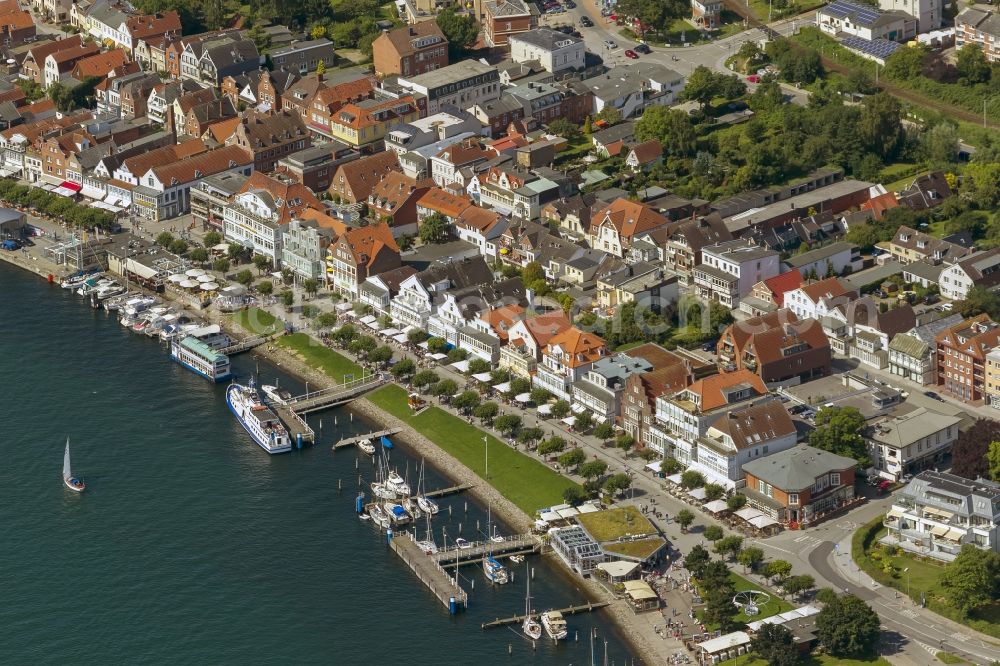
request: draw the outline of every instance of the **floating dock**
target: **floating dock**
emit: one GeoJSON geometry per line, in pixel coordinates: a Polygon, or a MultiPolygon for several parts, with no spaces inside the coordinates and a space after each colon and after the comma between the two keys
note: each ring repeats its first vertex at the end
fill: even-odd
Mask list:
{"type": "MultiPolygon", "coordinates": [[[[591,612],[608,606],[610,602],[586,602],[588,603],[575,605],[556,610],[564,615],[572,615],[584,612],[591,612]]],[[[482,628],[484,629],[504,626],[523,622],[526,617],[525,615],[517,615],[505,618],[498,618],[493,621],[482,623],[482,628]]],[[[537,612],[532,615],[538,615],[537,612]]]]}
{"type": "Polygon", "coordinates": [[[343,439],[335,443],[332,447],[334,451],[339,449],[357,445],[360,442],[367,439],[374,442],[383,436],[387,436],[395,434],[399,432],[400,428],[391,428],[343,439]]]}
{"type": "Polygon", "coordinates": [[[274,412],[279,416],[280,420],[284,423],[292,441],[299,447],[306,442],[311,443],[315,442],[315,431],[307,424],[305,420],[287,406],[270,401],[269,405],[274,412]]]}
{"type": "Polygon", "coordinates": [[[524,535],[514,535],[506,537],[501,541],[481,541],[473,543],[463,549],[454,545],[427,556],[442,567],[455,567],[467,564],[480,563],[486,554],[491,554],[496,557],[504,557],[539,552],[541,548],[541,542],[536,536],[529,534],[524,535]]]}
{"type": "Polygon", "coordinates": [[[424,496],[430,498],[438,498],[459,493],[472,488],[474,484],[460,484],[457,485],[430,491],[424,493],[424,496]]]}
{"type": "Polygon", "coordinates": [[[466,608],[468,603],[468,593],[460,587],[453,577],[448,574],[443,567],[425,553],[409,534],[400,534],[389,540],[390,547],[410,568],[421,582],[443,603],[450,613],[454,614],[466,608]]]}
{"type": "Polygon", "coordinates": [[[251,350],[272,340],[272,339],[281,336],[279,335],[264,335],[247,338],[237,341],[230,345],[224,348],[218,351],[226,356],[230,356],[251,350]]]}
{"type": "Polygon", "coordinates": [[[344,404],[383,384],[384,380],[379,374],[370,375],[321,390],[304,394],[291,399],[287,404],[295,413],[299,415],[330,408],[344,404]]]}

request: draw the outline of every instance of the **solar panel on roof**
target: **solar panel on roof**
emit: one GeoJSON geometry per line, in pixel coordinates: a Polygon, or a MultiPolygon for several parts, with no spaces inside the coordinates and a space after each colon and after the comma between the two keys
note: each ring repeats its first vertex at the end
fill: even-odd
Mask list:
{"type": "Polygon", "coordinates": [[[854,36],[849,36],[841,39],[841,44],[845,47],[869,55],[882,59],[889,57],[903,45],[889,40],[882,39],[868,40],[854,36]]]}
{"type": "Polygon", "coordinates": [[[846,0],[834,0],[821,11],[826,14],[841,18],[850,17],[856,22],[863,24],[870,24],[875,22],[883,14],[880,10],[872,6],[853,2],[846,0]]]}

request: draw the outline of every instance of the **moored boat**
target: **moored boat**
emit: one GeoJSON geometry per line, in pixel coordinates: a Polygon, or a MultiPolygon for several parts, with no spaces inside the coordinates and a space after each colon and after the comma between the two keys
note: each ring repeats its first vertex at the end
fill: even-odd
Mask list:
{"type": "Polygon", "coordinates": [[[421,511],[430,515],[436,515],[439,511],[439,507],[437,503],[430,498],[420,494],[417,499],[417,504],[421,511]]]}
{"type": "Polygon", "coordinates": [[[282,405],[287,404],[289,400],[293,397],[290,392],[273,385],[262,385],[261,389],[265,396],[270,402],[282,405]]]}
{"type": "Polygon", "coordinates": [[[537,640],[541,638],[542,632],[542,626],[532,613],[530,599],[530,581],[531,577],[529,572],[526,572],[526,587],[525,610],[525,616],[522,625],[522,632],[529,638],[533,640],[537,640]]]}
{"type": "Polygon", "coordinates": [[[368,455],[374,455],[375,451],[375,447],[370,439],[363,439],[356,444],[359,450],[368,455]]]}
{"type": "Polygon", "coordinates": [[[67,438],[64,454],[63,479],[65,486],[77,493],[83,492],[86,486],[82,479],[76,478],[73,474],[71,468],[70,451],[69,438],[67,438]]]}
{"type": "Polygon", "coordinates": [[[386,480],[386,485],[393,489],[399,496],[406,496],[410,495],[411,490],[409,485],[405,481],[396,471],[390,471],[386,480]]]}
{"type": "Polygon", "coordinates": [[[393,501],[385,501],[383,507],[392,525],[396,526],[408,524],[413,518],[401,503],[393,501]]]}
{"type": "Polygon", "coordinates": [[[377,497],[383,499],[394,499],[398,496],[395,491],[382,482],[373,482],[371,485],[372,493],[377,497]]]}
{"type": "Polygon", "coordinates": [[[568,634],[567,624],[561,612],[554,610],[550,610],[541,614],[541,622],[546,634],[554,640],[562,640],[566,638],[568,634]]]}
{"type": "Polygon", "coordinates": [[[495,558],[491,554],[483,558],[483,567],[485,575],[492,583],[501,585],[509,582],[509,575],[507,569],[495,558]]]}
{"type": "Polygon", "coordinates": [[[368,515],[375,524],[382,528],[389,528],[391,525],[388,515],[380,505],[376,504],[371,504],[368,509],[368,515]]]}
{"type": "Polygon", "coordinates": [[[291,451],[291,440],[286,429],[277,416],[262,402],[252,380],[248,385],[232,384],[227,388],[226,395],[227,404],[240,423],[256,443],[271,455],[291,451]]]}
{"type": "Polygon", "coordinates": [[[196,339],[189,336],[182,339],[172,339],[171,344],[171,358],[186,368],[213,382],[222,382],[231,376],[231,366],[230,359],[225,355],[213,349],[196,339]]]}

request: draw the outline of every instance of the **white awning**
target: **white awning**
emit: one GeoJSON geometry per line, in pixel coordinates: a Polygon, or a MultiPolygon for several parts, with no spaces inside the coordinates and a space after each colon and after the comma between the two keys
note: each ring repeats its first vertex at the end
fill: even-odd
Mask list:
{"type": "Polygon", "coordinates": [[[594,415],[593,420],[598,423],[605,423],[607,419],[604,415],[596,414],[598,415],[594,415]]]}
{"type": "Polygon", "coordinates": [[[948,532],[945,536],[945,538],[956,542],[960,541],[962,537],[966,535],[966,531],[962,529],[953,527],[948,530],[948,532]]]}
{"type": "Polygon", "coordinates": [[[429,355],[432,359],[437,360],[439,361],[447,358],[447,354],[442,353],[438,352],[439,353],[434,353],[429,355]]]}
{"type": "Polygon", "coordinates": [[[597,568],[603,571],[613,578],[619,578],[630,575],[639,568],[640,564],[636,562],[620,561],[614,561],[610,562],[603,562],[598,564],[597,568]]]}
{"type": "Polygon", "coordinates": [[[543,404],[538,406],[537,412],[542,415],[547,415],[551,414],[552,405],[548,404],[543,404]]]}
{"type": "Polygon", "coordinates": [[[450,364],[449,368],[450,367],[455,369],[460,372],[464,373],[469,370],[469,360],[462,360],[457,362],[450,364]]]}
{"type": "Polygon", "coordinates": [[[900,518],[903,514],[903,510],[897,507],[894,507],[887,513],[886,518],[891,519],[896,519],[900,518]]]}
{"type": "MultiPolygon", "coordinates": [[[[500,393],[505,393],[509,391],[511,387],[510,382],[504,382],[491,387],[495,390],[500,393]]],[[[487,373],[479,373],[472,376],[479,381],[486,382],[490,381],[490,375],[487,373]],[[483,375],[487,376],[483,379],[483,375]]]]}
{"type": "Polygon", "coordinates": [[[765,515],[758,510],[751,507],[744,507],[735,512],[737,516],[748,522],[757,517],[765,515]]]}
{"type": "Polygon", "coordinates": [[[579,514],[579,512],[576,508],[570,507],[565,509],[560,509],[558,512],[559,517],[565,519],[573,517],[579,514]]]}
{"type": "Polygon", "coordinates": [[[586,411],[586,407],[583,406],[577,403],[571,406],[571,411],[576,414],[580,414],[586,411]]]}
{"type": "Polygon", "coordinates": [[[2,168],[0,171],[0,177],[4,177],[4,178],[12,176],[17,173],[21,171],[20,169],[6,168],[2,168]]]}
{"type": "Polygon", "coordinates": [[[710,654],[714,654],[749,644],[750,640],[749,635],[742,631],[737,631],[717,637],[701,643],[697,644],[697,647],[704,652],[710,654]]]}
{"type": "Polygon", "coordinates": [[[81,194],[86,197],[99,200],[106,196],[106,193],[102,190],[88,185],[84,185],[81,190],[81,194]]]}
{"type": "Polygon", "coordinates": [[[706,496],[706,492],[704,488],[695,488],[688,491],[687,494],[691,497],[698,500],[704,500],[706,496]]]}
{"type": "Polygon", "coordinates": [[[707,482],[715,483],[721,485],[728,490],[735,490],[735,481],[734,481],[705,465],[698,462],[693,462],[688,465],[688,470],[700,472],[707,482]]]}
{"type": "Polygon", "coordinates": [[[429,346],[427,341],[426,341],[419,343],[418,346],[419,347],[425,350],[429,349],[429,346]]]}
{"type": "Polygon", "coordinates": [[[562,422],[570,426],[572,426],[575,424],[576,418],[575,416],[567,416],[566,418],[562,419],[562,422]]]}
{"type": "Polygon", "coordinates": [[[524,403],[529,403],[531,400],[530,393],[521,393],[516,396],[515,399],[517,402],[524,403]]]}
{"type": "Polygon", "coordinates": [[[935,536],[944,536],[950,529],[946,526],[942,526],[936,525],[931,527],[931,533],[935,536]]]}
{"type": "Polygon", "coordinates": [[[358,320],[362,323],[366,325],[377,321],[377,318],[373,315],[367,315],[358,320]]]}
{"type": "Polygon", "coordinates": [[[398,329],[390,327],[379,331],[380,334],[387,337],[391,337],[401,332],[398,329]]]}
{"type": "Polygon", "coordinates": [[[727,503],[721,499],[717,499],[712,501],[705,504],[703,508],[711,513],[716,514],[721,512],[727,509],[728,507],[727,503]]]}
{"type": "Polygon", "coordinates": [[[759,529],[764,529],[764,528],[779,524],[779,522],[773,518],[764,515],[760,515],[748,521],[753,526],[759,529]]]}
{"type": "Polygon", "coordinates": [[[656,461],[646,464],[645,468],[655,473],[660,473],[660,467],[663,461],[656,461]]]}
{"type": "Polygon", "coordinates": [[[554,522],[560,520],[560,517],[558,513],[553,511],[544,511],[539,514],[541,520],[547,522],[554,522]]]}
{"type": "Polygon", "coordinates": [[[379,325],[378,321],[374,319],[371,321],[365,321],[362,319],[362,323],[367,327],[373,330],[378,330],[379,325]]]}
{"type": "Polygon", "coordinates": [[[408,341],[408,339],[406,335],[402,333],[399,334],[394,336],[393,339],[398,342],[402,344],[406,344],[408,341]]]}
{"type": "Polygon", "coordinates": [[[682,481],[681,474],[677,473],[679,474],[674,474],[667,477],[667,480],[676,485],[681,485],[682,481]]]}

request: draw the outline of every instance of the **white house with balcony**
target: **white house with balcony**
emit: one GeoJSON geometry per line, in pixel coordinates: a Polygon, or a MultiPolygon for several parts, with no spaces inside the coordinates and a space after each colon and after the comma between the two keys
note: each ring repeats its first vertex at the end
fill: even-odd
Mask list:
{"type": "Polygon", "coordinates": [[[981,549],[1000,552],[1000,484],[983,479],[971,480],[951,474],[925,470],[918,475],[898,494],[883,522],[889,533],[879,541],[924,556],[948,562],[953,561],[964,545],[969,544],[981,549]]]}
{"type": "Polygon", "coordinates": [[[873,466],[881,477],[896,481],[906,474],[911,474],[941,464],[959,434],[959,418],[922,408],[918,408],[905,414],[880,421],[872,427],[866,438],[873,466]]]}

